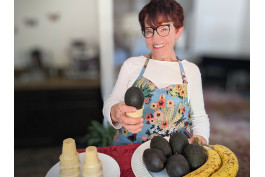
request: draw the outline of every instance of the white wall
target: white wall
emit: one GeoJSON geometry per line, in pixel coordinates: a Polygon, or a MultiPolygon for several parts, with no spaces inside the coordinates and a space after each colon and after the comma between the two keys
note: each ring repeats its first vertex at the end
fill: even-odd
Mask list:
{"type": "Polygon", "coordinates": [[[68,64],[70,58],[67,58],[66,51],[69,47],[72,40],[81,39],[90,44],[99,45],[99,37],[98,30],[99,32],[98,17],[98,5],[97,0],[15,0],[14,3],[15,8],[14,11],[15,12],[14,16],[16,32],[14,38],[14,62],[15,68],[22,68],[26,66],[29,60],[28,56],[31,49],[35,47],[39,47],[51,56],[48,59],[51,64],[56,67],[63,67],[68,64]],[[30,27],[24,24],[26,18],[32,18],[37,20],[37,25],[33,27],[30,27]],[[59,14],[59,19],[55,22],[50,21],[47,16],[51,13],[55,13],[59,14]]]}
{"type": "Polygon", "coordinates": [[[14,38],[14,64],[16,69],[27,67],[30,61],[30,52],[33,48],[38,47],[43,50],[46,62],[49,66],[57,68],[63,68],[68,66],[71,59],[67,54],[70,45],[73,40],[82,40],[89,44],[98,46],[100,50],[100,71],[102,90],[102,97],[105,98],[110,94],[114,84],[114,66],[113,51],[114,53],[113,32],[113,0],[15,0],[15,17],[15,28],[16,30],[14,38]],[[37,24],[32,27],[25,24],[25,19],[29,18],[37,20],[37,24]],[[49,20],[48,15],[52,13],[55,13],[59,15],[59,19],[55,22],[49,20]]]}
{"type": "Polygon", "coordinates": [[[114,84],[114,46],[113,25],[113,1],[111,0],[99,0],[98,3],[99,20],[99,24],[100,54],[101,82],[101,87],[102,85],[101,91],[102,97],[104,101],[111,94],[114,84]]]}
{"type": "Polygon", "coordinates": [[[193,23],[192,21],[194,32],[190,35],[193,35],[194,40],[192,44],[192,48],[195,53],[200,54],[206,54],[236,56],[249,55],[249,41],[250,36],[249,17],[250,17],[249,10],[249,0],[224,0],[220,1],[206,0],[194,0],[193,23]]]}

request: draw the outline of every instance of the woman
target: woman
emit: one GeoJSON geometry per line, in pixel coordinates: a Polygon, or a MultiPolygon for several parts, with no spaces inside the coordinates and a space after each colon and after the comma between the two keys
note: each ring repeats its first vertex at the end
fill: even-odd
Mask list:
{"type": "Polygon", "coordinates": [[[113,91],[104,104],[103,113],[113,127],[118,130],[114,138],[114,145],[120,145],[134,143],[141,143],[150,139],[155,135],[168,136],[177,131],[186,134],[189,139],[189,143],[192,143],[195,137],[198,137],[200,143],[208,144],[209,134],[209,122],[207,114],[205,112],[202,92],[201,77],[198,67],[194,64],[185,60],[182,60],[176,56],[174,49],[175,44],[181,35],[183,28],[184,15],[182,7],[174,0],[151,0],[151,2],[144,7],[139,14],[139,20],[146,43],[150,53],[144,56],[132,57],[126,60],[123,64],[113,91]],[[125,115],[126,112],[135,112],[136,108],[125,105],[124,100],[125,91],[132,86],[139,87],[143,91],[145,98],[143,116],[138,118],[130,118],[125,115]]]}

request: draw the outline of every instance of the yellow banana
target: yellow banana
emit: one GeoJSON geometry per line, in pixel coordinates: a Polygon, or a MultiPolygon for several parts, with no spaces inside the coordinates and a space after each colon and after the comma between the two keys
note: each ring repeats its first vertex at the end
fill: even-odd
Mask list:
{"type": "Polygon", "coordinates": [[[216,172],[211,175],[211,177],[235,177],[237,174],[239,167],[238,159],[237,158],[235,154],[228,148],[222,145],[207,145],[210,147],[218,153],[222,160],[222,165],[220,169],[216,172]]]}
{"type": "Polygon", "coordinates": [[[185,177],[208,177],[213,173],[218,170],[221,166],[221,159],[217,152],[211,149],[204,148],[206,149],[208,158],[206,162],[201,167],[190,173],[184,176],[185,177]]]}

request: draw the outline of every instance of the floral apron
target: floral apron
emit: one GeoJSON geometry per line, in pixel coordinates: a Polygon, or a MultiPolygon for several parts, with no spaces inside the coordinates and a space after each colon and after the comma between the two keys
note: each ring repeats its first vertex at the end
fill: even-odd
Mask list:
{"type": "Polygon", "coordinates": [[[173,132],[179,132],[184,133],[189,139],[192,135],[191,126],[191,120],[189,111],[189,107],[187,93],[187,82],[183,66],[181,60],[178,60],[182,76],[183,84],[174,84],[167,87],[159,89],[149,80],[142,76],[145,71],[150,58],[147,58],[140,74],[137,79],[133,85],[134,86],[139,88],[143,91],[145,99],[144,98],[143,121],[144,126],[141,131],[135,134],[129,132],[123,127],[117,131],[114,137],[113,144],[116,145],[120,145],[136,143],[142,143],[150,139],[155,135],[158,134],[162,136],[170,136],[173,132]]]}

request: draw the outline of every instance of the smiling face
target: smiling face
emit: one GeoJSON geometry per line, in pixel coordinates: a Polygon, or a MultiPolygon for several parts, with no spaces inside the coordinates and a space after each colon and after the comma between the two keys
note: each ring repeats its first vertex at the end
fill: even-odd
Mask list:
{"type": "MultiPolygon", "coordinates": [[[[163,37],[157,34],[157,33],[155,30],[153,37],[145,39],[147,47],[151,52],[152,59],[155,59],[165,61],[172,61],[176,60],[176,56],[174,51],[174,47],[177,39],[179,38],[181,33],[183,29],[183,27],[177,30],[176,29],[174,26],[170,26],[170,31],[168,35],[163,37]]],[[[172,22],[165,22],[160,25],[173,24],[173,22],[172,22]]],[[[145,23],[145,27],[151,27],[146,23],[145,23]]]]}
{"type": "Polygon", "coordinates": [[[184,23],[184,14],[182,6],[174,0],[158,0],[156,1],[151,1],[146,5],[143,8],[140,12],[138,16],[139,21],[142,29],[149,27],[156,28],[160,25],[165,24],[172,24],[176,27],[170,26],[170,33],[166,36],[162,37],[158,35],[156,31],[154,32],[154,36],[150,38],[146,38],[146,46],[151,50],[152,59],[168,61],[176,61],[176,57],[174,51],[174,46],[176,41],[180,36],[183,29],[184,23]]]}

